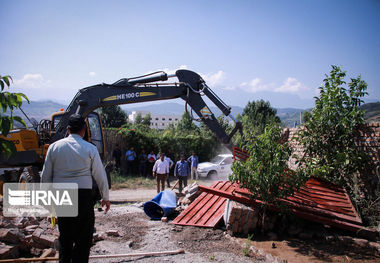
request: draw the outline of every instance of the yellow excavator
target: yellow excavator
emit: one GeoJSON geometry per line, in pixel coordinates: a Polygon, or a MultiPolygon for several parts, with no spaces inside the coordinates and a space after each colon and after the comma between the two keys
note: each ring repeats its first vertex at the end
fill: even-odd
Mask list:
{"type": "Polygon", "coordinates": [[[116,105],[181,98],[186,102],[186,110],[191,107],[190,113],[193,118],[193,112],[197,115],[197,120],[201,121],[211,129],[217,137],[227,148],[232,149],[231,138],[238,130],[242,133],[242,125],[231,114],[231,107],[227,106],[207,85],[200,75],[192,71],[186,70],[177,70],[175,74],[170,75],[162,71],[131,78],[124,78],[112,84],[99,84],[79,90],[67,109],[52,114],[50,120],[33,121],[33,128],[12,130],[6,138],[1,138],[13,141],[16,146],[17,152],[10,157],[0,156],[0,184],[7,182],[39,182],[39,177],[49,145],[58,140],[67,136],[68,119],[71,114],[77,113],[86,118],[87,126],[87,131],[84,138],[88,141],[96,145],[101,157],[105,157],[105,145],[101,120],[100,116],[95,110],[101,107],[116,105]],[[205,94],[221,111],[225,115],[230,117],[235,123],[233,131],[228,135],[224,129],[219,124],[215,116],[202,98],[205,94]],[[179,82],[169,83],[165,82],[170,78],[177,78],[179,82]]]}

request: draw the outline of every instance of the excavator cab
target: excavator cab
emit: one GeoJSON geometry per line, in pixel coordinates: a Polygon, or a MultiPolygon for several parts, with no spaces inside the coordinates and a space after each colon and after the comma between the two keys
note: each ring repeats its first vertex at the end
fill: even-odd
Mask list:
{"type": "MultiPolygon", "coordinates": [[[[84,138],[87,141],[95,145],[97,148],[101,158],[103,161],[105,154],[105,147],[103,129],[100,115],[96,112],[91,112],[86,118],[87,129],[84,138]]],[[[53,136],[55,132],[56,127],[63,117],[64,111],[60,111],[60,112],[53,113],[51,116],[51,123],[50,136],[53,136]]]]}

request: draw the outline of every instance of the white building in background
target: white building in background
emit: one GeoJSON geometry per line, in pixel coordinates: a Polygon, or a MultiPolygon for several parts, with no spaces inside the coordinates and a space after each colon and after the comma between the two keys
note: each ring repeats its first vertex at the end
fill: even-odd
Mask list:
{"type": "Polygon", "coordinates": [[[148,111],[132,111],[131,115],[130,113],[128,117],[128,118],[131,123],[134,123],[137,116],[140,113],[143,119],[146,115],[150,114],[151,116],[150,124],[150,128],[159,129],[164,129],[169,126],[170,123],[173,123],[175,127],[181,119],[182,118],[180,115],[160,114],[153,114],[148,111]]]}

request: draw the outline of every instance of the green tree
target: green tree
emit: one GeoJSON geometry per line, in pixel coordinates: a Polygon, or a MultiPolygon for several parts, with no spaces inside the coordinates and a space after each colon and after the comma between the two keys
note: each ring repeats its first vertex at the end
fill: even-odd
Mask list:
{"type": "Polygon", "coordinates": [[[305,124],[305,128],[299,131],[298,137],[304,148],[305,155],[300,159],[300,169],[305,173],[326,179],[331,182],[342,184],[345,182],[352,186],[356,172],[362,168],[364,155],[355,145],[355,139],[360,125],[364,124],[364,111],[360,110],[360,105],[364,102],[360,99],[366,95],[367,84],[360,77],[351,79],[347,86],[344,80],[346,76],[346,72],[342,71],[340,67],[332,66],[332,70],[323,81],[323,85],[319,88],[320,92],[319,97],[316,97],[315,106],[305,124]]]}
{"type": "MultiPolygon", "coordinates": [[[[28,97],[22,93],[12,93],[4,91],[5,87],[9,88],[12,80],[10,76],[0,76],[0,84],[1,88],[0,99],[1,109],[2,111],[0,115],[0,131],[2,136],[5,137],[9,134],[9,132],[13,127],[14,120],[20,123],[26,128],[26,124],[22,118],[18,116],[13,116],[13,111],[20,108],[23,102],[22,97],[29,103],[28,97]],[[5,114],[9,108],[10,115],[5,115],[5,114]]],[[[2,138],[0,138],[0,153],[5,155],[6,157],[10,157],[12,153],[16,152],[16,148],[13,142],[2,138]]]]}
{"type": "Polygon", "coordinates": [[[311,116],[311,112],[309,111],[305,111],[303,112],[302,113],[302,117],[303,123],[304,123],[310,120],[311,116]]]}
{"type": "Polygon", "coordinates": [[[269,101],[259,100],[257,101],[248,102],[248,103],[244,109],[241,116],[241,120],[245,129],[248,129],[255,134],[261,134],[264,132],[265,128],[268,124],[281,124],[280,117],[276,116],[277,110],[271,107],[269,101]]]}
{"type": "Polygon", "coordinates": [[[244,148],[248,151],[249,155],[248,159],[244,162],[235,162],[232,166],[234,176],[229,179],[238,183],[240,186],[248,189],[252,194],[253,198],[263,201],[262,231],[264,231],[264,225],[267,206],[269,204],[276,205],[278,199],[286,197],[290,195],[304,183],[305,179],[302,174],[297,174],[289,170],[288,165],[288,161],[292,153],[292,151],[287,141],[281,144],[281,135],[282,131],[278,125],[269,124],[261,135],[255,136],[251,134],[246,134],[247,143],[244,148]]]}
{"type": "Polygon", "coordinates": [[[188,112],[184,112],[182,116],[182,119],[178,122],[177,126],[177,130],[183,132],[193,132],[198,131],[198,127],[194,124],[188,112]]]}
{"type": "Polygon", "coordinates": [[[149,127],[151,122],[151,114],[149,113],[145,115],[142,121],[142,124],[149,127]]]}
{"type": "Polygon", "coordinates": [[[140,112],[138,112],[134,121],[134,123],[135,125],[142,124],[143,120],[142,115],[140,112]]]}
{"type": "Polygon", "coordinates": [[[118,128],[120,127],[128,122],[128,117],[126,113],[122,110],[120,106],[116,105],[112,106],[102,107],[100,110],[102,121],[104,127],[109,128],[113,127],[114,128],[118,128]]]}

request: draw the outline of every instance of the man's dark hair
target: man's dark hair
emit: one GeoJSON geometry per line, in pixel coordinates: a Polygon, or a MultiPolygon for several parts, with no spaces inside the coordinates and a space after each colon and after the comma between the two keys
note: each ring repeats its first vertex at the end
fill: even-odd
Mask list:
{"type": "Polygon", "coordinates": [[[69,121],[68,128],[69,129],[71,133],[79,133],[83,128],[86,124],[84,118],[80,116],[82,115],[77,114],[73,114],[69,117],[69,121]]]}

